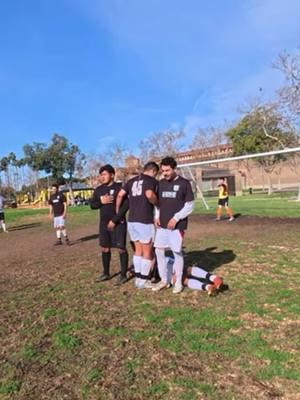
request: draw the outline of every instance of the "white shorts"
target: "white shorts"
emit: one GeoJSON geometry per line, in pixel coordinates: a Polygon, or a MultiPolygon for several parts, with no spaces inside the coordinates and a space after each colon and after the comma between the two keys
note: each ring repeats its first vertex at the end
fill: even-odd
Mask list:
{"type": "Polygon", "coordinates": [[[183,237],[184,232],[181,231],[177,229],[173,230],[162,228],[158,228],[156,232],[155,242],[154,243],[154,247],[161,248],[170,248],[172,251],[177,252],[181,252],[182,249],[183,237]]]}
{"type": "Polygon", "coordinates": [[[54,217],[54,228],[60,228],[65,226],[65,220],[63,216],[57,216],[59,217],[54,217]]]}
{"type": "Polygon", "coordinates": [[[135,222],[128,222],[128,231],[131,241],[135,242],[138,241],[144,244],[149,244],[147,243],[153,242],[155,234],[154,224],[146,224],[135,222]]]}

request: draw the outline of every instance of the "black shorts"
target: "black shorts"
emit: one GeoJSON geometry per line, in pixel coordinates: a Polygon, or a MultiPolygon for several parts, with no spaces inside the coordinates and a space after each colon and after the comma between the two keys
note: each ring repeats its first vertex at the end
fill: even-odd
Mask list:
{"type": "Polygon", "coordinates": [[[228,207],[229,203],[229,199],[227,196],[226,198],[220,199],[218,200],[218,204],[219,206],[228,207]]]}
{"type": "Polygon", "coordinates": [[[0,212],[0,221],[5,221],[5,217],[4,212],[0,212]]]}
{"type": "Polygon", "coordinates": [[[113,231],[109,231],[107,228],[107,223],[100,223],[99,232],[99,243],[101,247],[111,248],[126,249],[127,228],[127,224],[123,223],[117,224],[113,231]]]}

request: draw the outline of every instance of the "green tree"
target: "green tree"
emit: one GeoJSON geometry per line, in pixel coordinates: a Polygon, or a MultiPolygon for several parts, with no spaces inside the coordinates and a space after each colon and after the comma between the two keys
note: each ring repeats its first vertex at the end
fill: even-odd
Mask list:
{"type": "MultiPolygon", "coordinates": [[[[285,120],[274,105],[260,105],[254,107],[240,120],[236,126],[228,130],[226,134],[233,146],[234,155],[244,155],[283,149],[283,148],[293,146],[297,143],[297,137],[291,126],[285,120]]],[[[281,154],[258,158],[254,160],[262,166],[267,175],[269,182],[269,195],[272,191],[271,174],[278,165],[283,161],[287,159],[287,155],[281,154]]]]}

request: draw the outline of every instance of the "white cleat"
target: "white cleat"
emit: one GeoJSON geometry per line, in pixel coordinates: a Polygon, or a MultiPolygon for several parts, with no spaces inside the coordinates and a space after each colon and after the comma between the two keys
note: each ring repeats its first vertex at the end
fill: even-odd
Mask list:
{"type": "Polygon", "coordinates": [[[176,285],[176,283],[172,291],[174,295],[175,294],[178,294],[182,292],[183,291],[183,287],[180,283],[180,285],[176,285]]]}
{"type": "Polygon", "coordinates": [[[152,291],[159,291],[167,288],[170,287],[168,283],[161,281],[155,285],[152,289],[152,291]]]}

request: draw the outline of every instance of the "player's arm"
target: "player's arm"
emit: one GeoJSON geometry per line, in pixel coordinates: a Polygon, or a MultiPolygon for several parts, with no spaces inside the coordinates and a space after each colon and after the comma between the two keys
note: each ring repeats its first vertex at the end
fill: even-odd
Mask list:
{"type": "Polygon", "coordinates": [[[157,228],[160,227],[160,211],[158,207],[159,206],[155,206],[154,211],[154,217],[155,225],[157,228]]]}
{"type": "Polygon", "coordinates": [[[117,195],[116,200],[116,214],[119,214],[120,209],[124,198],[127,193],[125,189],[123,188],[121,188],[117,195]]]}
{"type": "Polygon", "coordinates": [[[52,218],[53,214],[53,207],[51,203],[49,203],[49,217],[52,218]]]}
{"type": "Polygon", "coordinates": [[[90,205],[91,209],[97,209],[101,208],[102,204],[101,202],[99,190],[98,192],[97,187],[94,191],[92,198],[90,201],[90,205]]]}
{"type": "Polygon", "coordinates": [[[147,199],[151,204],[156,205],[157,205],[158,201],[158,198],[156,194],[153,190],[146,190],[145,193],[145,195],[147,199]]]}
{"type": "Polygon", "coordinates": [[[64,206],[64,210],[63,217],[66,218],[67,212],[67,206],[68,208],[67,204],[67,200],[65,196],[63,196],[64,198],[63,197],[64,203],[63,202],[64,206]]]}
{"type": "Polygon", "coordinates": [[[112,219],[112,221],[116,224],[121,221],[121,220],[125,218],[126,214],[129,209],[129,201],[127,195],[123,200],[120,207],[118,212],[112,219]]]}
{"type": "Polygon", "coordinates": [[[185,201],[184,205],[181,210],[174,214],[173,218],[169,221],[167,225],[168,229],[175,229],[176,225],[180,220],[184,219],[190,215],[193,211],[194,207],[194,196],[190,182],[187,182],[186,188],[185,191],[185,201]]]}

